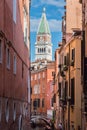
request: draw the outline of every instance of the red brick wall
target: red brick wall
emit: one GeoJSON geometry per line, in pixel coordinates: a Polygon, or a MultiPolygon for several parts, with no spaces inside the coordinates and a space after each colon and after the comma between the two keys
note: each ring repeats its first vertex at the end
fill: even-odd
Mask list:
{"type": "Polygon", "coordinates": [[[47,111],[47,109],[51,109],[51,99],[53,95],[52,94],[52,90],[51,90],[53,78],[52,75],[53,70],[54,72],[54,64],[50,64],[49,66],[41,70],[42,69],[32,72],[31,75],[33,78],[31,81],[32,93],[31,97],[32,101],[32,113],[34,111],[33,106],[33,102],[35,98],[40,98],[40,106],[37,110],[37,112],[41,112],[44,113],[42,112],[46,113],[47,111]],[[39,81],[40,87],[40,94],[34,94],[34,86],[38,84],[39,81]],[[40,74],[40,79],[38,80],[37,78],[35,81],[35,75],[38,75],[36,74],[40,74]],[[44,108],[42,108],[42,104],[41,106],[42,100],[44,97],[44,108]],[[44,79],[43,77],[43,71],[45,75],[44,79]],[[43,87],[44,85],[44,92],[42,91],[43,87]]]}
{"type": "MultiPolygon", "coordinates": [[[[13,121],[13,103],[15,100],[16,104],[17,118],[19,118],[20,113],[21,115],[20,106],[20,102],[22,105],[28,101],[27,96],[28,98],[28,78],[29,60],[29,50],[27,46],[25,45],[23,37],[23,19],[20,19],[24,17],[20,15],[23,15],[23,5],[22,0],[20,1],[17,0],[17,13],[16,24],[14,23],[13,18],[13,9],[12,0],[2,0],[0,3],[0,31],[1,29],[4,34],[4,38],[0,38],[2,41],[2,62],[0,65],[0,99],[2,102],[2,118],[0,126],[0,130],[6,130],[10,129],[9,127],[13,121]],[[10,69],[7,69],[6,64],[6,55],[7,41],[11,41],[12,45],[12,46],[9,47],[10,51],[10,69]],[[6,104],[5,102],[8,98],[9,108],[9,115],[10,113],[9,121],[10,122],[6,123],[5,116],[5,112],[6,104]],[[17,72],[15,76],[13,73],[13,59],[14,53],[16,54],[17,64],[17,72]],[[22,78],[22,62],[23,64],[24,72],[22,78]]],[[[18,120],[16,118],[17,122],[14,122],[16,125],[13,130],[16,130],[18,126],[18,120]]],[[[27,105],[25,105],[25,110],[27,107],[27,105]]]]}

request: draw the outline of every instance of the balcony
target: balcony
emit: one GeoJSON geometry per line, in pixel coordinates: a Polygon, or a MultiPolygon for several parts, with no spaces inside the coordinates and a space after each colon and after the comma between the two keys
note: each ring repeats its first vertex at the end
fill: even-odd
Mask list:
{"type": "Polygon", "coordinates": [[[64,71],[61,71],[60,74],[62,77],[65,77],[64,71]]]}
{"type": "Polygon", "coordinates": [[[67,65],[63,65],[63,71],[67,71],[68,70],[68,66],[67,65]]]}

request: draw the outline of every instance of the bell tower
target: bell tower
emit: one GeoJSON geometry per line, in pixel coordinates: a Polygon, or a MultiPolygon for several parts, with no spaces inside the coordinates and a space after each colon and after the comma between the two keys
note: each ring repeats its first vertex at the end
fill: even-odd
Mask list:
{"type": "Polygon", "coordinates": [[[51,39],[51,35],[49,27],[48,22],[46,17],[45,8],[43,8],[42,16],[38,27],[36,39],[35,48],[35,60],[39,60],[42,59],[40,60],[45,59],[51,61],[52,61],[52,46],[51,39]]]}

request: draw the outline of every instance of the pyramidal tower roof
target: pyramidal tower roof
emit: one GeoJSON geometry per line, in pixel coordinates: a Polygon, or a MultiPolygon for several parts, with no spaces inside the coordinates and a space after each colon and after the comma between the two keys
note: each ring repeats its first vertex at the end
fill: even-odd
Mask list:
{"type": "Polygon", "coordinates": [[[37,34],[50,34],[50,31],[48,23],[45,12],[45,8],[43,8],[43,12],[42,15],[38,29],[37,34]]]}

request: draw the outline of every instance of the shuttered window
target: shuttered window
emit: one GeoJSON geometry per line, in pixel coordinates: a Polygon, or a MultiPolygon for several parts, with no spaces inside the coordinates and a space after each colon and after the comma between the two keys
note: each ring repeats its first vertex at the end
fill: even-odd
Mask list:
{"type": "Polygon", "coordinates": [[[6,49],[6,56],[7,60],[6,58],[7,64],[7,68],[10,69],[10,51],[8,47],[6,49]]]}
{"type": "Polygon", "coordinates": [[[67,53],[66,64],[69,65],[69,53],[67,53]]]}
{"type": "Polygon", "coordinates": [[[74,62],[75,60],[75,49],[76,48],[72,49],[72,56],[71,54],[72,57],[71,58],[74,62]]]}
{"type": "Polygon", "coordinates": [[[67,99],[68,89],[68,82],[66,80],[65,84],[65,88],[64,99],[64,105],[68,104],[67,103],[67,99]]]}
{"type": "Polygon", "coordinates": [[[16,55],[14,53],[13,62],[13,73],[16,74],[16,70],[17,68],[16,63],[17,65],[16,55]]]}
{"type": "Polygon", "coordinates": [[[68,57],[64,56],[64,64],[65,66],[67,62],[66,58],[68,57]]]}
{"type": "Polygon", "coordinates": [[[61,98],[61,83],[59,83],[59,98],[61,98]]]}
{"type": "Polygon", "coordinates": [[[30,92],[32,95],[32,87],[30,87],[30,92]]]}
{"type": "Polygon", "coordinates": [[[42,99],[42,107],[44,107],[44,99],[42,99]]]}
{"type": "Polygon", "coordinates": [[[74,105],[75,101],[75,79],[73,77],[71,80],[71,105],[74,105]]]}

